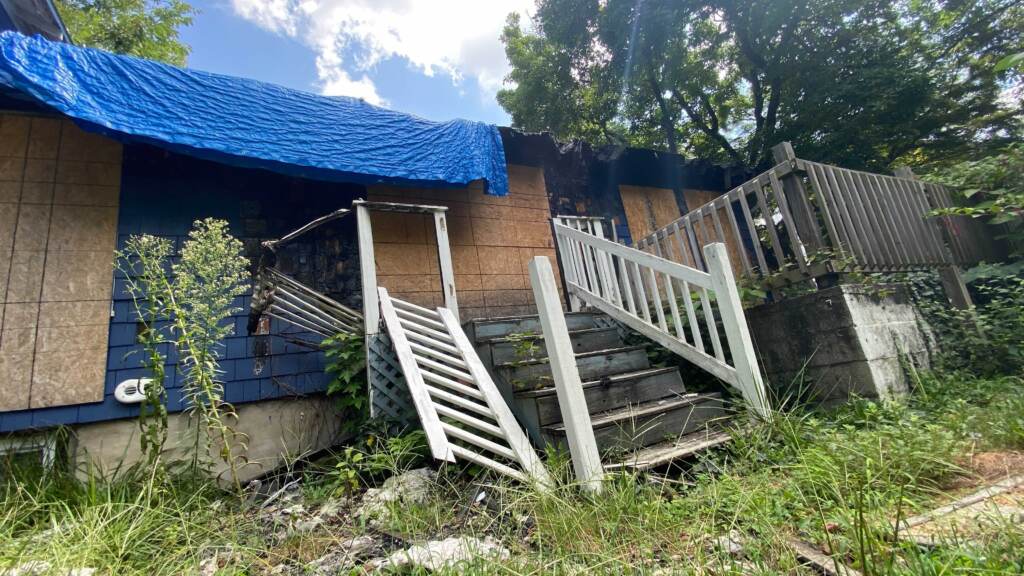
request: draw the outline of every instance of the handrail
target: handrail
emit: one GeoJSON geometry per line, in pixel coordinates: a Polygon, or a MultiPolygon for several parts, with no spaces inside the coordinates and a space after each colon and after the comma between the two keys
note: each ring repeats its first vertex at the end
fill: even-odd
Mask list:
{"type": "Polygon", "coordinates": [[[569,295],[601,311],[665,347],[739,390],[752,410],[764,419],[770,417],[766,392],[759,369],[725,246],[719,242],[706,246],[703,252],[708,268],[706,272],[610,241],[594,234],[576,228],[571,221],[556,216],[553,224],[569,295]],[[724,343],[719,333],[724,330],[724,343]]]}
{"type": "Polygon", "coordinates": [[[851,170],[796,158],[788,146],[782,162],[635,242],[635,247],[700,270],[708,270],[700,250],[714,241],[727,244],[733,265],[742,275],[771,286],[790,283],[853,269],[870,272],[889,272],[947,268],[954,265],[967,265],[994,258],[995,249],[983,223],[963,216],[932,216],[933,210],[951,206],[949,191],[942,185],[909,178],[851,170]]]}

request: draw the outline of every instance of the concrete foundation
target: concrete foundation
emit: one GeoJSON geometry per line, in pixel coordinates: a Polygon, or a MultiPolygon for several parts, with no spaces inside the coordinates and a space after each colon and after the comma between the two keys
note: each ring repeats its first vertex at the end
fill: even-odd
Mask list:
{"type": "MultiPolygon", "coordinates": [[[[234,429],[247,435],[246,463],[239,471],[243,482],[267,473],[309,454],[340,442],[341,418],[335,409],[333,400],[320,396],[304,398],[274,400],[237,406],[238,421],[234,429]]],[[[139,424],[135,418],[74,427],[70,452],[73,467],[82,479],[89,474],[110,475],[139,461],[142,457],[139,439],[139,424]]],[[[171,460],[188,458],[195,438],[195,422],[190,423],[187,414],[178,413],[169,415],[166,459],[171,460]]],[[[214,454],[208,459],[213,465],[213,472],[223,480],[227,480],[226,467],[214,454]]]]}
{"type": "Polygon", "coordinates": [[[928,367],[930,351],[935,347],[933,336],[902,285],[870,286],[840,285],[810,294],[749,309],[746,314],[762,366],[771,386],[783,397],[792,393],[810,401],[828,404],[842,402],[853,396],[880,398],[890,398],[908,391],[907,362],[919,369],[928,367]]]}

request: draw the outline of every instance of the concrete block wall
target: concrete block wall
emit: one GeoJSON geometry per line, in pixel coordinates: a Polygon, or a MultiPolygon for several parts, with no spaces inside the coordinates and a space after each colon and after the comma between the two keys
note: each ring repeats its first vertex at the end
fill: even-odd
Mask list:
{"type": "Polygon", "coordinates": [[[844,401],[853,395],[864,397],[889,398],[907,392],[909,385],[904,363],[910,362],[918,368],[926,368],[930,363],[929,350],[935,346],[930,330],[912,303],[903,285],[883,286],[840,285],[831,288],[750,309],[746,313],[762,368],[775,390],[790,391],[792,387],[802,388],[805,398],[827,404],[844,401]]]}
{"type": "Polygon", "coordinates": [[[68,120],[4,113],[0,117],[0,412],[70,406],[103,400],[109,323],[111,284],[121,177],[122,147],[118,142],[84,132],[68,120]]]}
{"type": "MultiPolygon", "coordinates": [[[[505,198],[485,195],[481,184],[474,184],[464,189],[417,189],[377,186],[368,189],[368,200],[375,201],[440,205],[448,207],[447,218],[461,320],[536,313],[526,264],[533,256],[548,256],[558,274],[558,265],[552,232],[543,168],[509,165],[510,193],[505,198]]],[[[424,306],[435,307],[442,304],[433,218],[428,216],[385,213],[375,213],[372,217],[378,282],[396,296],[424,306]]]]}

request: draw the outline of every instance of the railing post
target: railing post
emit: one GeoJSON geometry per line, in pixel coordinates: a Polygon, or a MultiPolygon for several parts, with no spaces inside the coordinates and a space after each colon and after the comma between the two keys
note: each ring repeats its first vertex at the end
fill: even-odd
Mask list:
{"type": "Polygon", "coordinates": [[[538,312],[561,413],[564,423],[575,475],[585,489],[592,492],[600,492],[604,472],[600,459],[590,417],[569,334],[559,298],[551,265],[547,257],[534,257],[529,264],[529,274],[538,312]]]}
{"type": "Polygon", "coordinates": [[[771,418],[764,382],[761,376],[752,341],[743,311],[742,304],[732,272],[727,250],[723,243],[712,243],[704,247],[704,253],[713,288],[719,306],[719,310],[736,373],[737,385],[749,406],[763,419],[767,420],[771,418]]]}
{"type": "MultiPolygon", "coordinates": [[[[966,310],[973,307],[973,302],[962,276],[962,272],[954,260],[952,252],[947,245],[942,247],[951,266],[939,268],[940,281],[951,305],[956,308],[966,310]]],[[[894,172],[896,177],[911,179],[918,179],[910,167],[897,167],[894,172]]],[[[943,240],[949,232],[946,228],[940,225],[943,240]]],[[[926,196],[926,200],[932,209],[939,207],[932,205],[931,199],[926,196]]],[[[933,222],[932,224],[939,225],[933,222]]]]}

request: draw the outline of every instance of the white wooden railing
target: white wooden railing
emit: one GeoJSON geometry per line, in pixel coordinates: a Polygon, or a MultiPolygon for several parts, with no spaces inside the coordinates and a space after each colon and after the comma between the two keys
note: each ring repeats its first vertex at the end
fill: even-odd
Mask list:
{"type": "Polygon", "coordinates": [[[452,462],[460,458],[522,481],[532,480],[543,486],[550,486],[550,477],[469,341],[451,310],[441,307],[431,310],[390,296],[382,286],[378,292],[381,315],[397,357],[416,411],[427,437],[432,456],[437,459],[452,462]]]}
{"type": "Polygon", "coordinates": [[[750,408],[762,418],[770,417],[768,402],[725,245],[721,243],[708,244],[703,250],[707,273],[606,239],[588,221],[570,217],[556,217],[553,224],[560,254],[562,269],[571,300],[577,298],[646,336],[739,390],[750,408]]]}

